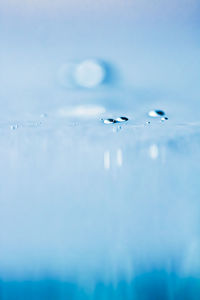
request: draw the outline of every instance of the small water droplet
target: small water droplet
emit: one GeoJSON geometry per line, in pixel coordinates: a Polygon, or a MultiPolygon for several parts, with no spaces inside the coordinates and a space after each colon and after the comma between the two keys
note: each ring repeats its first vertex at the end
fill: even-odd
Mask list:
{"type": "Polygon", "coordinates": [[[118,117],[116,120],[116,122],[120,122],[119,123],[123,122],[127,122],[128,120],[128,118],[126,117],[118,117]]]}
{"type": "Polygon", "coordinates": [[[100,119],[102,120],[104,124],[112,124],[116,123],[116,120],[112,119],[113,118],[109,118],[107,119],[100,119]]]}
{"type": "Polygon", "coordinates": [[[151,110],[152,111],[149,111],[148,115],[151,117],[155,117],[153,118],[163,116],[165,115],[165,112],[161,110],[151,110]]]}
{"type": "Polygon", "coordinates": [[[11,130],[16,130],[19,126],[16,124],[12,125],[10,127],[11,130]]]}
{"type": "Polygon", "coordinates": [[[148,126],[151,122],[150,121],[146,121],[146,123],[148,126]]]}
{"type": "Polygon", "coordinates": [[[162,117],[161,120],[161,122],[165,122],[163,121],[168,120],[168,117],[162,117]]]}

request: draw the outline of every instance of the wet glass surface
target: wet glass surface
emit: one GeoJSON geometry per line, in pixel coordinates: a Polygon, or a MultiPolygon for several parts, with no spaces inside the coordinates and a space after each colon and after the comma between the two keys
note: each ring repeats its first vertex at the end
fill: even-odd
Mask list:
{"type": "MultiPolygon", "coordinates": [[[[67,299],[151,299],[197,299],[200,294],[199,275],[200,266],[199,211],[199,183],[200,169],[199,162],[200,128],[199,123],[177,123],[172,113],[169,120],[163,123],[157,118],[146,125],[147,115],[145,110],[141,118],[136,110],[134,118],[129,111],[129,120],[120,124],[120,130],[116,130],[119,124],[102,124],[101,117],[106,118],[107,112],[99,117],[70,119],[48,114],[44,117],[40,115],[29,120],[2,123],[0,127],[1,135],[0,163],[1,175],[1,188],[0,235],[1,239],[0,258],[0,294],[2,299],[14,299],[14,294],[19,299],[67,299]]],[[[121,115],[117,110],[112,116],[121,115]]]]}

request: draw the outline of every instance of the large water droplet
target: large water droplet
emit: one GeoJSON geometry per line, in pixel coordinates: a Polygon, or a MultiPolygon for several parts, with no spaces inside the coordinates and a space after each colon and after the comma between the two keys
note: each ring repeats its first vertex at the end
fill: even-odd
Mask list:
{"type": "Polygon", "coordinates": [[[116,120],[116,122],[122,123],[123,122],[127,122],[128,120],[128,118],[126,117],[118,117],[116,120]]]}
{"type": "Polygon", "coordinates": [[[149,111],[148,115],[151,117],[160,117],[165,115],[165,112],[161,110],[153,110],[149,111]]]}
{"type": "Polygon", "coordinates": [[[116,123],[116,120],[112,119],[113,118],[109,118],[107,119],[102,119],[103,123],[106,124],[112,124],[116,123]]]}

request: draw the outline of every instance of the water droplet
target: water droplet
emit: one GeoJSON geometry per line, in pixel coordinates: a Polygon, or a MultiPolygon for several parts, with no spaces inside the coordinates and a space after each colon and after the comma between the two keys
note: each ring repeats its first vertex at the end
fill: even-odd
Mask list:
{"type": "Polygon", "coordinates": [[[165,112],[161,110],[152,110],[150,111],[149,111],[148,115],[151,117],[158,117],[166,115],[165,114],[165,112]]]}
{"type": "Polygon", "coordinates": [[[116,123],[116,120],[112,119],[113,118],[109,118],[107,119],[100,119],[102,120],[104,124],[112,124],[116,123]]]}
{"type": "Polygon", "coordinates": [[[168,117],[162,117],[161,120],[161,122],[165,122],[163,121],[168,120],[168,117]]]}
{"type": "Polygon", "coordinates": [[[15,130],[18,129],[19,126],[16,124],[12,125],[10,127],[11,130],[15,130]]]}
{"type": "Polygon", "coordinates": [[[150,121],[146,121],[146,123],[148,126],[151,122],[150,121]]]}
{"type": "Polygon", "coordinates": [[[120,122],[119,123],[123,122],[127,122],[128,120],[128,118],[126,117],[118,117],[116,120],[116,122],[120,122]]]}
{"type": "Polygon", "coordinates": [[[122,128],[122,126],[113,126],[113,131],[114,133],[119,132],[122,128]]]}

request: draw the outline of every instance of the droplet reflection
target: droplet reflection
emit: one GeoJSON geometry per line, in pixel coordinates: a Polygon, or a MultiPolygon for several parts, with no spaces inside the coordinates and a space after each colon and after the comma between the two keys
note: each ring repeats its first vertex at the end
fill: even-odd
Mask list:
{"type": "Polygon", "coordinates": [[[104,153],[104,168],[107,170],[111,169],[110,168],[110,153],[107,149],[104,153]]]}
{"type": "Polygon", "coordinates": [[[156,144],[152,144],[149,148],[149,152],[150,158],[154,159],[153,160],[157,159],[157,158],[159,154],[159,150],[157,145],[156,144]]]}
{"type": "Polygon", "coordinates": [[[122,150],[121,149],[117,149],[117,164],[120,168],[121,167],[123,163],[123,159],[122,150]]]}

